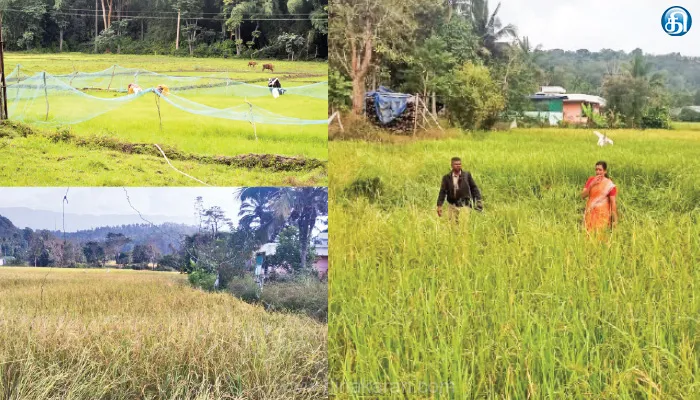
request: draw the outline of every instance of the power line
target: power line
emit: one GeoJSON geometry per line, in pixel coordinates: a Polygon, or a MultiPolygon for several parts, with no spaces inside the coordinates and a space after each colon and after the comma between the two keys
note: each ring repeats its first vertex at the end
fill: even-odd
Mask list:
{"type": "MultiPolygon", "coordinates": [[[[169,11],[147,10],[124,10],[119,13],[140,13],[144,12],[150,14],[172,14],[176,15],[179,13],[176,11],[169,11]]],[[[290,13],[286,14],[282,13],[283,14],[262,14],[269,16],[306,16],[315,15],[312,13],[290,13]]],[[[87,11],[93,13],[97,10],[94,9],[82,8],[61,8],[56,11],[87,11]]],[[[221,12],[216,13],[212,12],[203,12],[198,14],[207,15],[221,15],[221,12]]],[[[101,9],[97,9],[98,13],[103,11],[101,9]]],[[[54,11],[52,9],[46,12],[54,11]]],[[[115,13],[114,9],[111,13],[115,13]]]]}
{"type": "MultiPolygon", "coordinates": [[[[260,18],[250,17],[241,18],[244,21],[309,21],[311,18],[284,18],[264,16],[260,18]]],[[[141,15],[137,16],[126,16],[112,15],[112,18],[117,20],[132,19],[142,19],[165,20],[173,20],[177,19],[177,13],[170,17],[146,16],[141,15]]],[[[82,13],[75,13],[56,11],[50,14],[57,15],[90,18],[94,17],[94,14],[82,13]]],[[[228,19],[220,18],[194,17],[192,18],[182,17],[186,20],[200,20],[221,21],[225,21],[228,19]]],[[[24,10],[14,9],[7,9],[3,11],[23,13],[25,12],[24,10]]],[[[327,19],[327,17],[325,17],[321,19],[327,19]]],[[[322,18],[315,18],[320,19],[322,18]]]]}

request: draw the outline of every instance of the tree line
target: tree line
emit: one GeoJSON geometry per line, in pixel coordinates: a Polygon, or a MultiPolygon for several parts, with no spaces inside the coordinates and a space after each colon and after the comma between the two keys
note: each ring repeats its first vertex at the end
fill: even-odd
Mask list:
{"type": "Polygon", "coordinates": [[[0,0],[5,45],[7,50],[29,50],[101,52],[140,54],[165,54],[199,56],[310,59],[327,57],[327,35],[328,29],[327,0],[89,0],[0,0]]]}
{"type": "Polygon", "coordinates": [[[699,99],[700,71],[698,59],[676,55],[650,57],[638,49],[628,54],[611,50],[566,52],[560,50],[544,51],[538,46],[534,46],[526,36],[520,36],[516,26],[504,23],[499,19],[500,2],[494,6],[487,0],[454,1],[450,0],[336,0],[330,6],[329,44],[330,51],[329,94],[331,108],[362,114],[367,90],[383,85],[402,92],[423,95],[435,115],[440,107],[452,125],[465,129],[489,129],[499,120],[508,120],[533,106],[527,97],[546,85],[561,85],[571,92],[602,95],[608,101],[607,114],[596,118],[591,124],[610,127],[668,126],[669,107],[694,103],[699,99]]]}

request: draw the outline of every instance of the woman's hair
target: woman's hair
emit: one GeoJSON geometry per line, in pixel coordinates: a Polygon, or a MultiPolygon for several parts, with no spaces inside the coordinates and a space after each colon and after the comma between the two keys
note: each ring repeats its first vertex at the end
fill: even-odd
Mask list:
{"type": "Polygon", "coordinates": [[[606,171],[605,176],[607,178],[609,178],[609,176],[607,172],[608,167],[606,162],[604,161],[598,161],[596,164],[596,166],[600,166],[606,171]]]}

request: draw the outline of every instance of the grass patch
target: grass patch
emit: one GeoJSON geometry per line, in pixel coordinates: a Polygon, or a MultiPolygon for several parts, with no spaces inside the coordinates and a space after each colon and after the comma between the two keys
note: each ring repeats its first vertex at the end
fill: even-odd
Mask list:
{"type": "Polygon", "coordinates": [[[261,292],[251,275],[243,278],[233,279],[229,284],[229,291],[235,296],[246,302],[254,304],[263,304],[268,311],[298,314],[304,314],[321,322],[327,323],[328,317],[328,283],[319,281],[317,277],[301,276],[281,281],[274,281],[266,282],[261,292]]]}
{"type": "MultiPolygon", "coordinates": [[[[199,183],[173,170],[153,144],[125,142],[111,137],[97,136],[89,137],[77,136],[67,129],[44,132],[11,121],[0,124],[0,147],[3,151],[3,162],[4,168],[0,169],[0,182],[7,186],[52,186],[56,185],[111,186],[193,186],[199,183]]],[[[259,185],[282,186],[318,186],[327,182],[326,163],[319,160],[260,154],[252,154],[233,156],[214,156],[185,153],[174,147],[163,145],[161,147],[176,168],[211,185],[222,186],[254,186],[259,185]]]]}

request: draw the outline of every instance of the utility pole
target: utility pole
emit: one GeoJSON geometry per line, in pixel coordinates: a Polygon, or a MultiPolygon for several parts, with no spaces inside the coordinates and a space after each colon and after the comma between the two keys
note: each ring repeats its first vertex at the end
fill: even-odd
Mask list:
{"type": "Polygon", "coordinates": [[[97,38],[99,33],[98,30],[98,0],[95,0],[95,35],[94,52],[97,53],[97,38]]]}
{"type": "Polygon", "coordinates": [[[179,48],[179,43],[180,25],[180,18],[181,16],[180,9],[178,9],[177,29],[176,40],[176,50],[180,49],[179,48]]]}
{"type": "MultiPolygon", "coordinates": [[[[1,10],[0,13],[0,70],[2,89],[2,110],[0,110],[0,119],[4,120],[8,119],[7,102],[7,96],[5,76],[4,59],[4,43],[2,35],[2,25],[3,15],[1,10]]],[[[18,76],[19,79],[19,73],[18,76]]]]}

